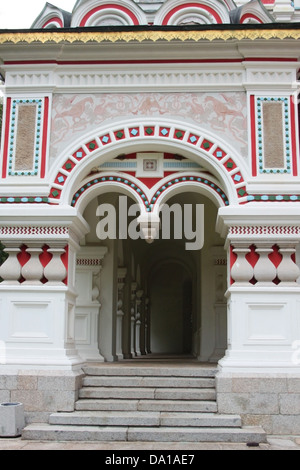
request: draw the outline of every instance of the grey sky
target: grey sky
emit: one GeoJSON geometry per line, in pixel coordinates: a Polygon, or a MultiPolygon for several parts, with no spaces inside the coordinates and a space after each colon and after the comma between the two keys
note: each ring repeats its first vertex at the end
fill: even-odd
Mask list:
{"type": "MultiPolygon", "coordinates": [[[[0,0],[0,29],[15,29],[30,28],[32,24],[43,8],[46,3],[46,0],[0,0]]],[[[75,4],[76,0],[50,0],[49,3],[51,3],[58,7],[71,12],[75,4]]]]}

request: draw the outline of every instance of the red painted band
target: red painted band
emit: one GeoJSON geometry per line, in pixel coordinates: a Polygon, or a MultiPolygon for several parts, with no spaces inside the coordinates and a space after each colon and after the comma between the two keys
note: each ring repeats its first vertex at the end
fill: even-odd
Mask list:
{"type": "Polygon", "coordinates": [[[63,24],[62,20],[58,17],[56,17],[49,19],[42,27],[42,28],[46,28],[49,24],[53,23],[57,23],[59,24],[61,28],[63,28],[63,24]]]}
{"type": "Polygon", "coordinates": [[[296,58],[267,58],[257,57],[259,58],[252,57],[248,57],[250,58],[245,58],[244,61],[248,61],[267,62],[298,62],[298,59],[296,58]]]}
{"type": "Polygon", "coordinates": [[[208,6],[200,3],[186,3],[188,4],[181,5],[174,8],[167,14],[163,20],[162,25],[168,25],[169,21],[174,14],[181,10],[187,9],[190,8],[197,8],[205,10],[211,14],[216,20],[218,24],[222,24],[223,22],[221,18],[215,10],[208,6]]]}
{"type": "Polygon", "coordinates": [[[11,98],[7,98],[6,105],[5,130],[3,156],[3,157],[2,178],[6,178],[7,176],[8,154],[9,141],[10,131],[10,126],[11,106],[11,98]]]}
{"type": "Polygon", "coordinates": [[[263,22],[260,18],[255,15],[249,13],[244,15],[240,18],[240,24],[242,24],[248,19],[254,19],[260,23],[261,24],[263,24],[263,22]]]}
{"type": "Polygon", "coordinates": [[[43,130],[42,150],[41,167],[41,178],[45,178],[46,170],[46,161],[48,133],[48,125],[49,105],[49,98],[45,96],[44,109],[43,130]]]}
{"type": "Polygon", "coordinates": [[[79,27],[84,27],[91,16],[92,16],[99,11],[109,9],[113,9],[122,11],[128,15],[131,19],[132,20],[134,25],[139,25],[139,22],[136,16],[127,8],[119,5],[113,4],[107,4],[100,6],[96,7],[86,14],[82,20],[81,21],[79,27]]]}
{"type": "Polygon", "coordinates": [[[250,95],[250,110],[251,130],[251,142],[252,162],[252,176],[257,176],[257,164],[256,143],[256,122],[255,103],[255,99],[254,95],[250,95]]]}
{"type": "Polygon", "coordinates": [[[291,129],[292,149],[292,154],[293,172],[293,176],[297,176],[298,174],[298,169],[297,160],[298,162],[297,153],[297,146],[296,141],[297,143],[296,120],[295,116],[296,110],[296,109],[293,96],[290,96],[290,102],[291,122],[291,129]]]}

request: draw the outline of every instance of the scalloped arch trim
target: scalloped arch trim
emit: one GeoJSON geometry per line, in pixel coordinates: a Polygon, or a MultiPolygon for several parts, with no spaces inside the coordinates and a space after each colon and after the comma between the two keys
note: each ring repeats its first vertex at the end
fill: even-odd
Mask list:
{"type": "Polygon", "coordinates": [[[81,198],[90,188],[99,186],[105,183],[115,183],[126,188],[129,188],[135,192],[138,199],[147,212],[152,212],[161,197],[167,189],[173,188],[179,185],[185,185],[189,183],[207,188],[214,192],[221,206],[223,205],[228,206],[229,202],[228,198],[224,191],[215,183],[205,177],[197,175],[183,176],[175,176],[160,186],[150,200],[137,181],[129,177],[113,176],[106,174],[103,176],[93,177],[83,185],[79,189],[73,196],[71,206],[75,207],[81,198]]]}

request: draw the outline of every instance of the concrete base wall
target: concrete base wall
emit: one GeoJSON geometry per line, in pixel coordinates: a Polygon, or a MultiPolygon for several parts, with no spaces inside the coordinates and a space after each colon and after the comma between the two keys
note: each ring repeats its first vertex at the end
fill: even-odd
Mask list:
{"type": "Polygon", "coordinates": [[[243,425],[261,425],[268,434],[283,434],[300,435],[300,375],[276,374],[225,374],[219,373],[217,377],[217,397],[219,413],[232,414],[239,414],[242,418],[243,425]]]}
{"type": "Polygon", "coordinates": [[[62,411],[69,412],[74,411],[74,407],[75,403],[78,398],[78,392],[82,385],[82,380],[84,376],[82,371],[73,372],[69,371],[31,371],[20,371],[0,372],[0,402],[20,402],[24,404],[26,424],[38,422],[41,423],[48,423],[49,415],[54,412],[62,411]]]}

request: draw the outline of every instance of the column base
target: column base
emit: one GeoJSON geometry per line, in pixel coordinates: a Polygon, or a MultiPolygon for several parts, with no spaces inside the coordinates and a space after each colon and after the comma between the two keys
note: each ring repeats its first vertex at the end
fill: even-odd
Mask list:
{"type": "Polygon", "coordinates": [[[45,285],[37,286],[20,285],[17,287],[0,285],[1,336],[2,341],[1,348],[1,366],[12,369],[33,369],[76,370],[80,369],[83,361],[75,348],[74,337],[74,316],[75,294],[71,293],[66,286],[56,286],[50,287],[45,285]]]}
{"type": "Polygon", "coordinates": [[[80,348],[77,344],[77,349],[79,354],[83,361],[84,362],[101,362],[101,363],[105,362],[105,360],[103,356],[97,350],[93,351],[92,351],[89,349],[80,348]]]}
{"type": "Polygon", "coordinates": [[[266,372],[279,373],[289,371],[289,373],[300,372],[300,360],[297,355],[297,346],[300,336],[299,312],[300,308],[300,288],[275,287],[265,288],[255,286],[247,288],[230,288],[227,294],[229,306],[228,312],[229,320],[229,346],[224,358],[219,361],[220,369],[225,372],[266,372]]]}

